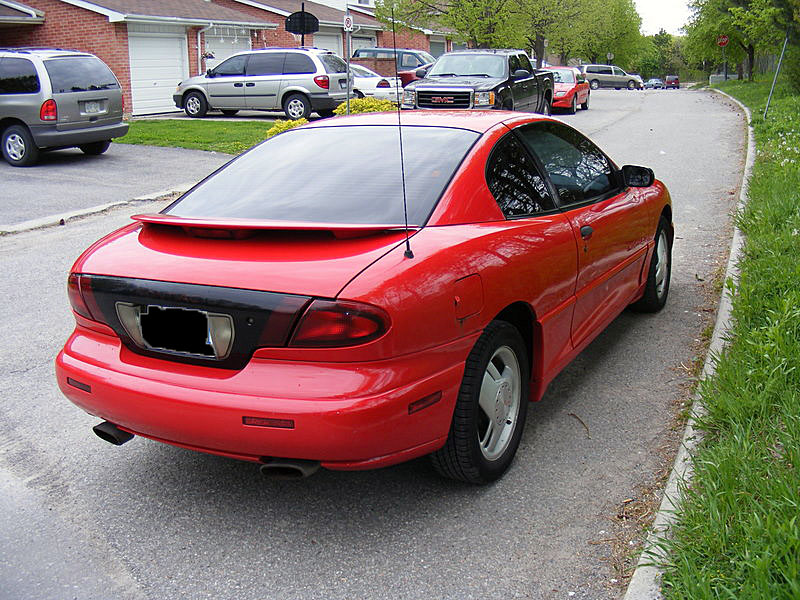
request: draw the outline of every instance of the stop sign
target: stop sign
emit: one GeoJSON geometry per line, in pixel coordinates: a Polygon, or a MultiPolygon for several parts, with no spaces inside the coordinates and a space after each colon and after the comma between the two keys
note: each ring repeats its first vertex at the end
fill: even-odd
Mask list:
{"type": "Polygon", "coordinates": [[[729,39],[727,35],[719,35],[717,39],[717,43],[720,47],[724,47],[728,45],[729,39]]]}

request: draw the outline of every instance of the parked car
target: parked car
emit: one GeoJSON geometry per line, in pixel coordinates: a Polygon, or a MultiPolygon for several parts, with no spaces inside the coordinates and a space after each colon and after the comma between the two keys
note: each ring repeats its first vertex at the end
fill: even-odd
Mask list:
{"type": "Polygon", "coordinates": [[[402,107],[408,109],[483,109],[488,108],[537,112],[549,115],[553,96],[553,74],[549,71],[536,71],[523,50],[501,50],[481,49],[477,50],[463,50],[442,55],[427,72],[417,74],[424,77],[407,85],[404,89],[402,107]]]}
{"type": "Polygon", "coordinates": [[[92,245],[73,265],[67,286],[77,325],[56,360],[57,384],[72,402],[103,421],[94,429],[101,438],[119,445],[138,435],[190,449],[261,463],[265,474],[306,476],[320,466],[340,470],[374,469],[429,454],[436,470],[448,477],[481,484],[500,477],[510,464],[520,442],[529,400],[540,400],[550,381],[626,307],[655,312],[664,307],[669,289],[673,233],[671,197],[649,168],[628,165],[621,168],[580,132],[550,118],[493,111],[416,111],[403,113],[404,185],[396,113],[373,113],[320,121],[279,134],[232,160],[159,213],[133,216],[134,221],[92,245]]]}
{"type": "Polygon", "coordinates": [[[679,77],[674,75],[667,75],[665,79],[664,85],[665,89],[671,89],[669,88],[679,89],[680,87],[679,77]]]}
{"type": "Polygon", "coordinates": [[[353,89],[355,97],[372,97],[389,100],[398,104],[402,91],[402,86],[398,78],[384,77],[367,68],[360,65],[351,64],[351,70],[354,76],[353,89]]]}
{"type": "Polygon", "coordinates": [[[632,90],[636,89],[638,83],[636,78],[629,74],[619,67],[613,65],[595,64],[585,64],[577,67],[585,76],[590,85],[591,89],[595,90],[602,87],[619,89],[626,88],[632,90]]]}
{"type": "Polygon", "coordinates": [[[390,59],[394,57],[396,60],[396,67],[398,71],[402,70],[417,69],[427,64],[433,63],[436,59],[428,52],[424,50],[408,49],[380,48],[358,48],[353,53],[353,58],[377,58],[390,59]]]}
{"type": "Polygon", "coordinates": [[[553,72],[554,80],[554,97],[552,105],[553,108],[562,108],[567,109],[570,114],[575,114],[579,104],[583,110],[588,110],[589,106],[590,87],[584,76],[578,69],[571,67],[552,66],[544,68],[553,72]]]}
{"type": "Polygon", "coordinates": [[[423,78],[429,69],[434,63],[428,63],[418,68],[404,71],[398,71],[397,75],[400,79],[403,87],[412,81],[423,78]]]}
{"type": "Polygon", "coordinates": [[[644,89],[644,81],[640,74],[633,73],[629,73],[630,76],[636,80],[636,89],[640,90],[644,89]]]}
{"type": "Polygon", "coordinates": [[[175,105],[191,117],[204,117],[209,110],[218,110],[227,115],[234,115],[240,110],[283,110],[289,119],[307,118],[313,111],[322,116],[331,116],[335,108],[347,99],[347,64],[331,51],[312,48],[270,48],[241,52],[233,55],[203,75],[196,76],[180,82],[173,96],[175,105]]]}
{"type": "Polygon", "coordinates": [[[78,147],[87,155],[103,154],[110,146],[111,140],[125,135],[130,127],[123,120],[124,101],[119,81],[105,63],[90,53],[50,49],[0,48],[0,142],[4,159],[12,166],[31,166],[38,161],[40,152],[70,147],[78,147]]]}
{"type": "Polygon", "coordinates": [[[651,78],[644,85],[645,89],[662,89],[664,86],[664,81],[659,78],[651,78]]]}

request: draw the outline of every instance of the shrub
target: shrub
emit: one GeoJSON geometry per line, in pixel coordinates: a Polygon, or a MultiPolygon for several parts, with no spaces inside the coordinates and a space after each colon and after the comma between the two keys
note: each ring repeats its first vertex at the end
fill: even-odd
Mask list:
{"type": "Polygon", "coordinates": [[[277,120],[269,130],[267,131],[266,136],[267,139],[295,127],[297,127],[308,123],[308,119],[303,118],[295,120],[277,120]]]}
{"type": "MultiPolygon", "coordinates": [[[[396,110],[396,105],[390,101],[376,98],[366,97],[364,98],[356,98],[350,100],[350,113],[353,114],[375,112],[384,112],[396,110]]],[[[334,110],[334,114],[341,116],[346,114],[347,102],[341,104],[334,110]]]]}
{"type": "Polygon", "coordinates": [[[792,89],[795,93],[800,93],[800,46],[792,46],[787,48],[785,57],[784,58],[784,66],[789,84],[792,89]]]}

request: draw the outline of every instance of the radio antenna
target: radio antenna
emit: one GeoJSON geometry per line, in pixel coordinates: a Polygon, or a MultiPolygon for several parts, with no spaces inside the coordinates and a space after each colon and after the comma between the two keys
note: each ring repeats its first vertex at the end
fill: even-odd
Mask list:
{"type": "MultiPolygon", "coordinates": [[[[402,98],[398,98],[397,110],[400,151],[401,174],[405,228],[405,235],[406,249],[403,255],[407,258],[415,258],[410,246],[408,219],[407,199],[405,179],[403,145],[401,115],[401,106],[402,98]]],[[[399,80],[399,76],[397,64],[397,53],[396,32],[394,10],[394,4],[392,4],[391,12],[394,56],[395,85],[397,90],[397,83],[399,80]]]]}

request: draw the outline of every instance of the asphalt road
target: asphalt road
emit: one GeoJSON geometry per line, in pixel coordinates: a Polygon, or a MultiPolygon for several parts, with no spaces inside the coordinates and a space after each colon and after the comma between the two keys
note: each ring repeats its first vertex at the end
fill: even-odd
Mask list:
{"type": "Polygon", "coordinates": [[[4,395],[0,411],[0,598],[21,599],[313,599],[404,599],[617,598],[623,591],[611,581],[607,537],[619,506],[652,479],[672,417],[671,404],[681,396],[694,343],[708,319],[702,310],[704,286],[727,256],[729,216],[743,161],[744,119],[726,101],[705,92],[678,91],[616,92],[612,90],[593,93],[590,110],[562,117],[595,139],[619,163],[648,164],[669,187],[674,199],[676,231],[672,288],[666,309],[657,315],[623,314],[554,381],[542,402],[532,405],[516,462],[502,480],[489,487],[473,487],[438,479],[424,459],[373,472],[321,472],[302,482],[263,481],[256,465],[190,452],[138,438],[118,449],[94,437],[90,427],[97,422],[61,397],[53,377],[53,359],[73,326],[64,288],[69,265],[84,247],[146,206],[118,210],[53,228],[1,237],[0,378],[4,395]]]}

